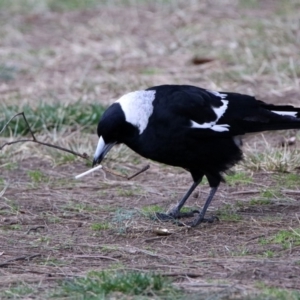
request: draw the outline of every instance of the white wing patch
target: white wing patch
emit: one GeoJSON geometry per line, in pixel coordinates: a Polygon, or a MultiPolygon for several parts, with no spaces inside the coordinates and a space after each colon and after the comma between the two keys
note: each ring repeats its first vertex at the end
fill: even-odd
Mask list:
{"type": "Polygon", "coordinates": [[[297,117],[297,112],[289,111],[272,111],[273,113],[284,116],[290,116],[297,117]]]}
{"type": "Polygon", "coordinates": [[[153,112],[153,103],[155,96],[156,91],[148,90],[150,91],[141,90],[143,91],[137,91],[129,93],[123,96],[115,102],[120,104],[125,116],[126,121],[137,127],[139,130],[139,132],[141,135],[146,128],[148,124],[149,118],[153,112]]]}
{"type": "Polygon", "coordinates": [[[207,90],[207,92],[208,92],[212,94],[221,98],[221,99],[225,99],[227,96],[227,94],[218,92],[218,91],[207,90]]]}
{"type": "Polygon", "coordinates": [[[228,107],[228,101],[226,100],[221,100],[223,104],[223,105],[217,108],[213,107],[212,108],[215,113],[217,116],[216,120],[209,122],[205,122],[207,123],[200,124],[192,120],[191,121],[191,127],[193,128],[197,128],[210,129],[218,132],[229,131],[228,127],[230,127],[230,125],[226,124],[216,124],[221,117],[223,116],[226,111],[228,107]]]}
{"type": "Polygon", "coordinates": [[[197,122],[193,121],[191,121],[191,127],[194,128],[211,129],[218,132],[229,131],[228,127],[230,127],[230,125],[226,124],[220,124],[216,125],[214,122],[199,124],[197,122]]]}

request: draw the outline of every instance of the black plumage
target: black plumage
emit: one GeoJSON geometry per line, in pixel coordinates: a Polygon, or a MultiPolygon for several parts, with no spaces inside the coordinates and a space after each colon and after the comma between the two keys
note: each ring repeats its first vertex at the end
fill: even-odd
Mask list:
{"type": "Polygon", "coordinates": [[[159,214],[158,217],[163,220],[176,219],[190,214],[181,214],[180,210],[192,192],[201,181],[203,176],[207,177],[211,190],[203,208],[189,225],[195,226],[202,222],[213,220],[204,218],[207,209],[220,183],[223,179],[222,174],[236,163],[242,159],[241,138],[244,134],[269,130],[276,130],[300,128],[300,109],[289,105],[275,106],[256,99],[251,96],[235,93],[210,91],[197,87],[185,85],[162,85],[124,95],[106,110],[98,124],[98,131],[99,141],[94,158],[93,165],[100,163],[112,146],[118,143],[123,143],[142,156],[166,164],[182,167],[190,172],[194,182],[186,194],[172,211],[167,214],[159,214]]]}

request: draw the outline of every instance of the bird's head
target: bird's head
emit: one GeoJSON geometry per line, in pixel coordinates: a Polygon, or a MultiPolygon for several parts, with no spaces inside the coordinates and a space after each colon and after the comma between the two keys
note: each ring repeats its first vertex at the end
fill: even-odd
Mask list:
{"type": "Polygon", "coordinates": [[[93,166],[100,164],[103,159],[113,146],[119,143],[123,143],[126,138],[126,134],[130,134],[130,128],[126,122],[124,114],[120,106],[116,103],[112,105],[105,111],[98,124],[97,131],[99,138],[98,144],[95,152],[93,162],[93,166]]]}
{"type": "Polygon", "coordinates": [[[115,144],[124,143],[128,145],[132,144],[135,139],[144,131],[147,126],[149,118],[153,111],[153,107],[152,103],[155,97],[155,91],[137,91],[125,95],[113,104],[105,111],[98,124],[97,131],[99,138],[93,161],[93,166],[100,164],[104,157],[115,144]]]}

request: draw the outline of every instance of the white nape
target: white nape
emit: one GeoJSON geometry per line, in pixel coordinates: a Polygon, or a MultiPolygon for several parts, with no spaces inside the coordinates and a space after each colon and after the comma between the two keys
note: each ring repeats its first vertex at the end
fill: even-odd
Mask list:
{"type": "Polygon", "coordinates": [[[155,96],[156,91],[152,90],[147,91],[143,90],[141,91],[137,91],[129,93],[123,96],[115,102],[120,104],[125,116],[126,121],[137,127],[139,130],[139,132],[141,135],[146,128],[148,124],[149,119],[153,112],[153,103],[155,96]]]}

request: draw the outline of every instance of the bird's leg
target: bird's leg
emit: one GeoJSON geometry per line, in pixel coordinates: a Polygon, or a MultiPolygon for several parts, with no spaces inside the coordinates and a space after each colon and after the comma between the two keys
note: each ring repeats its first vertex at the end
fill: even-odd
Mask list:
{"type": "Polygon", "coordinates": [[[212,187],[209,195],[205,203],[203,208],[197,217],[191,222],[186,224],[187,225],[191,225],[189,226],[194,227],[198,225],[203,222],[205,222],[212,223],[215,219],[219,219],[217,217],[213,217],[206,219],[204,217],[207,210],[218,188],[219,187],[212,187]]]}
{"type": "Polygon", "coordinates": [[[198,180],[199,181],[194,182],[190,188],[187,192],[179,202],[176,206],[176,207],[172,209],[169,213],[165,214],[166,213],[156,213],[156,217],[160,220],[163,221],[167,221],[181,218],[186,217],[190,217],[194,216],[194,213],[199,213],[199,211],[198,210],[194,210],[190,212],[182,213],[180,213],[181,208],[183,207],[186,201],[201,181],[202,177],[198,180]]]}

